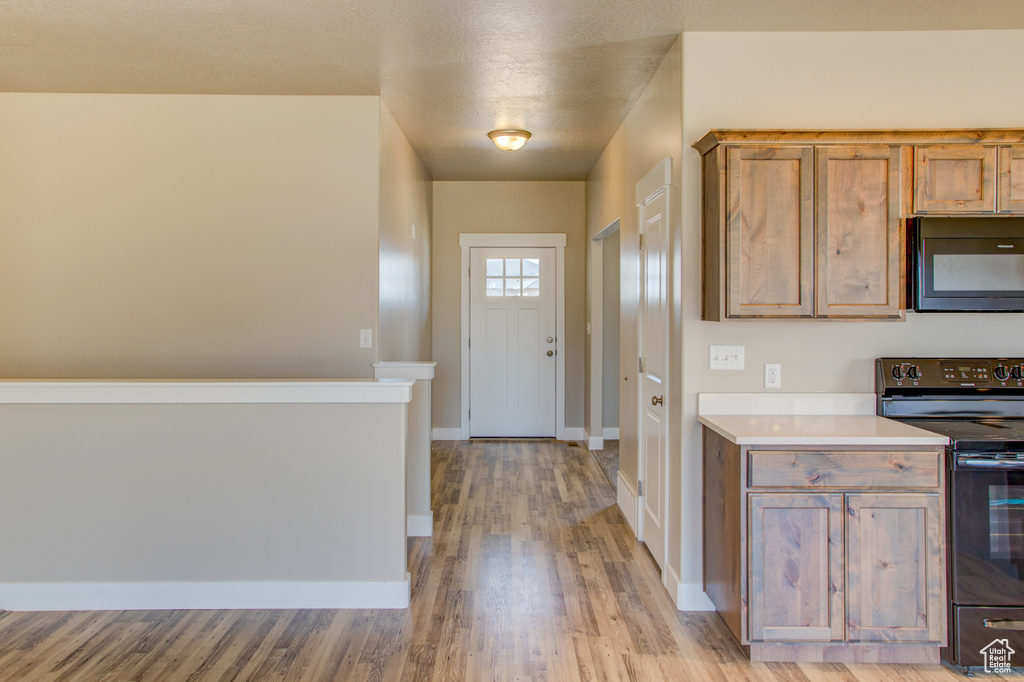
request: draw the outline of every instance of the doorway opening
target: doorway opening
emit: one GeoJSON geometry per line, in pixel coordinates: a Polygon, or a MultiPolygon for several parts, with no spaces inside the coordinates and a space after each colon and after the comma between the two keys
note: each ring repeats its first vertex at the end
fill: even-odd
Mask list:
{"type": "Polygon", "coordinates": [[[591,380],[588,443],[613,487],[618,487],[619,449],[619,397],[621,290],[620,266],[621,254],[620,219],[617,218],[592,238],[591,283],[590,376],[591,380]]]}

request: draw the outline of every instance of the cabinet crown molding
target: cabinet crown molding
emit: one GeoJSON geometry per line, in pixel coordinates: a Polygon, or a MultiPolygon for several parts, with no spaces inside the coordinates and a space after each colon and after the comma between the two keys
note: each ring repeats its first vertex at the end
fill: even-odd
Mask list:
{"type": "Polygon", "coordinates": [[[721,144],[766,144],[770,145],[787,144],[877,144],[900,145],[935,144],[1018,144],[1024,142],[1024,129],[959,129],[831,130],[745,129],[716,129],[709,132],[692,145],[702,156],[721,144]]]}

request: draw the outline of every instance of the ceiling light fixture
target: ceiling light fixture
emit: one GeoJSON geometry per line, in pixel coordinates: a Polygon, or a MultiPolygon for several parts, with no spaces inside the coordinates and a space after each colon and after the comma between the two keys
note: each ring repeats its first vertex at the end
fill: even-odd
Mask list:
{"type": "Polygon", "coordinates": [[[488,136],[499,149],[506,151],[514,151],[520,149],[526,142],[531,137],[531,133],[524,130],[509,129],[489,131],[488,136]]]}

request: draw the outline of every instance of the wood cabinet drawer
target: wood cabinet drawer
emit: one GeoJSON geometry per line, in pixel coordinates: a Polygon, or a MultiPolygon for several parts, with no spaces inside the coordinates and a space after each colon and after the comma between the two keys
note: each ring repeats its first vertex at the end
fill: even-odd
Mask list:
{"type": "Polygon", "coordinates": [[[749,454],[749,479],[751,488],[791,488],[795,487],[855,489],[881,487],[904,488],[935,488],[939,487],[940,463],[940,452],[934,451],[907,452],[903,451],[814,451],[752,450],[749,454]]]}

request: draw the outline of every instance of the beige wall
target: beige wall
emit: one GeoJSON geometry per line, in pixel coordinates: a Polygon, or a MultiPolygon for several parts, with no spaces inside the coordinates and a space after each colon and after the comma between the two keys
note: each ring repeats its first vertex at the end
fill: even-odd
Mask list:
{"type": "Polygon", "coordinates": [[[1011,355],[1020,353],[1021,315],[908,314],[907,322],[742,321],[700,322],[700,170],[698,153],[688,147],[711,128],[865,128],[1020,127],[1024,108],[1024,88],[1019,87],[1024,31],[954,32],[684,34],[684,262],[685,436],[682,521],[682,581],[698,582],[701,578],[701,522],[700,433],[695,421],[696,395],[703,391],[763,391],[763,362],[781,362],[783,391],[873,391],[872,359],[885,355],[1011,355]],[[709,371],[707,367],[708,343],[745,345],[747,370],[740,372],[709,371]]]}
{"type": "MultiPolygon", "coordinates": [[[[637,397],[636,390],[638,278],[638,240],[635,186],[662,158],[672,157],[673,186],[670,205],[671,259],[674,274],[679,262],[681,147],[682,85],[681,42],[677,41],[588,176],[586,187],[588,237],[593,237],[616,220],[620,219],[620,282],[621,286],[619,411],[620,443],[620,469],[625,479],[635,486],[637,479],[637,397]]],[[[672,318],[670,370],[673,374],[668,404],[680,405],[678,399],[673,400],[682,387],[676,377],[679,372],[679,279],[673,274],[671,299],[672,318]]],[[[599,353],[589,354],[589,388],[603,380],[599,353]]],[[[680,432],[678,412],[670,415],[670,453],[679,452],[678,437],[680,432]]],[[[588,303],[592,316],[602,291],[592,280],[588,303]]],[[[600,419],[601,403],[592,396],[591,425],[600,419]]],[[[595,248],[588,238],[588,266],[596,266],[595,248]]],[[[679,465],[674,454],[671,466],[674,470],[679,465]]],[[[591,346],[595,346],[595,336],[587,338],[591,346]]]]}
{"type": "Polygon", "coordinates": [[[430,176],[386,107],[380,104],[380,210],[379,233],[380,254],[379,291],[379,360],[384,361],[431,361],[430,280],[431,210],[432,185],[430,176]]]}
{"type": "Polygon", "coordinates": [[[459,233],[565,233],[567,238],[565,253],[566,264],[565,369],[566,393],[565,427],[583,427],[585,302],[584,183],[567,181],[540,182],[434,182],[433,197],[432,301],[434,359],[438,362],[433,387],[433,424],[435,428],[458,428],[461,424],[461,286],[459,233]]]}
{"type": "Polygon", "coordinates": [[[358,328],[377,330],[377,245],[379,97],[304,97],[0,94],[0,354],[0,376],[29,378],[368,377],[377,351],[358,348],[358,328]]]}
{"type": "Polygon", "coordinates": [[[405,404],[358,404],[24,405],[0,404],[0,465],[4,473],[4,493],[0,498],[2,558],[3,583],[314,581],[402,581],[406,579],[405,446],[405,404]]]}

